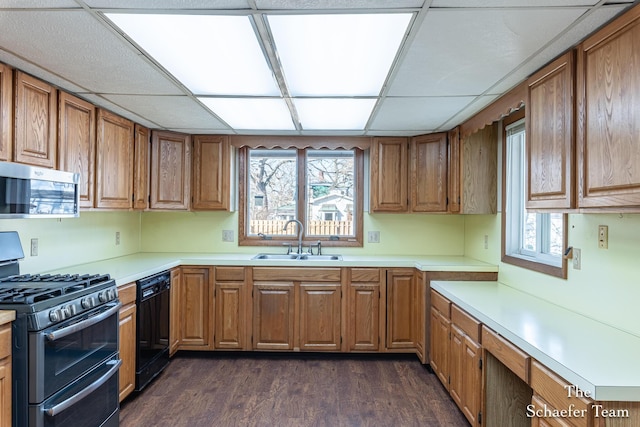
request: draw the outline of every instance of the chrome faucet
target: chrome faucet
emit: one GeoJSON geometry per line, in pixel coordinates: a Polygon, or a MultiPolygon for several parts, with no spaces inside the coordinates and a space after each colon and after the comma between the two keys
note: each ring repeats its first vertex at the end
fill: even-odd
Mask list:
{"type": "Polygon", "coordinates": [[[297,254],[302,254],[302,238],[304,229],[302,224],[299,220],[295,219],[291,219],[286,222],[283,228],[283,231],[286,231],[289,224],[293,222],[297,223],[298,229],[298,243],[297,254]]]}

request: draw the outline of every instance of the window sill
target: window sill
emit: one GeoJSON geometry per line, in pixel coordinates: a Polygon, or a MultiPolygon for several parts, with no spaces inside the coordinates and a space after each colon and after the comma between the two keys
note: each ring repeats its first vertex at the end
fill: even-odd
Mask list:
{"type": "Polygon", "coordinates": [[[542,263],[526,259],[508,255],[502,255],[502,262],[524,268],[544,274],[564,279],[567,279],[567,262],[564,258],[560,267],[542,263]]]}

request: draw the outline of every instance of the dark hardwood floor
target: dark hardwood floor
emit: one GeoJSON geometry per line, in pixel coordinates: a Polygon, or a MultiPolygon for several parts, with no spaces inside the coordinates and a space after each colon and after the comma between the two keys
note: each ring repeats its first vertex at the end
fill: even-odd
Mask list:
{"type": "Polygon", "coordinates": [[[132,395],[121,404],[120,427],[165,426],[169,427],[229,426],[468,426],[466,421],[435,376],[419,363],[415,356],[340,355],[245,353],[178,353],[166,370],[141,393],[132,395]]]}

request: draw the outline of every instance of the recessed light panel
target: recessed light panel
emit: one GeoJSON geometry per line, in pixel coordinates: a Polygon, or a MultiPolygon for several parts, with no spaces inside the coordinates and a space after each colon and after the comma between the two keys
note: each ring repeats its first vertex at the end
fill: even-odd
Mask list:
{"type": "Polygon", "coordinates": [[[235,129],[244,130],[295,130],[288,107],[283,99],[275,98],[197,98],[202,102],[230,126],[235,129]]]}
{"type": "Polygon", "coordinates": [[[328,98],[324,99],[318,98],[293,99],[301,123],[304,130],[319,130],[323,129],[340,130],[360,130],[364,128],[371,114],[373,108],[377,99],[344,99],[328,98]]]}

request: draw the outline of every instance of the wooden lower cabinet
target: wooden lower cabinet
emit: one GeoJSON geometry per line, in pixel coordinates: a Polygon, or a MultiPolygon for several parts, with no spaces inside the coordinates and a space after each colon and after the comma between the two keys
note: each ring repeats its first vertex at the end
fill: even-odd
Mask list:
{"type": "Polygon", "coordinates": [[[222,349],[239,350],[248,349],[247,340],[246,316],[249,311],[246,307],[247,303],[244,267],[215,267],[214,271],[215,279],[215,331],[214,340],[216,349],[222,349]]]}
{"type": "Polygon", "coordinates": [[[136,359],[136,294],[137,284],[133,282],[118,288],[119,298],[122,304],[119,314],[119,354],[122,364],[119,370],[119,401],[123,401],[135,389],[136,359]]]}
{"type": "Polygon", "coordinates": [[[294,346],[295,302],[295,286],[293,282],[283,283],[259,283],[253,284],[253,348],[257,350],[292,350],[294,346]]]}
{"type": "Polygon", "coordinates": [[[301,283],[300,288],[300,349],[314,351],[339,351],[342,343],[341,332],[341,283],[331,284],[301,283]]]}
{"type": "Polygon", "coordinates": [[[184,267],[182,271],[182,279],[180,297],[180,349],[189,350],[213,350],[213,332],[214,328],[213,321],[213,286],[209,267],[184,267]]]}
{"type": "Polygon", "coordinates": [[[348,286],[347,304],[348,308],[348,351],[380,351],[380,317],[381,306],[380,301],[380,270],[376,268],[353,268],[350,272],[351,277],[348,286]]]}
{"type": "Polygon", "coordinates": [[[386,292],[387,294],[387,315],[386,346],[389,349],[415,349],[415,310],[414,306],[415,300],[415,289],[413,277],[414,273],[414,269],[404,269],[400,268],[387,270],[386,292]]]}
{"type": "Polygon", "coordinates": [[[428,363],[427,332],[427,326],[429,323],[429,313],[427,309],[427,298],[428,284],[426,272],[416,271],[414,274],[414,285],[415,301],[414,306],[415,326],[414,330],[415,334],[414,340],[416,353],[422,364],[428,363]]]}
{"type": "Polygon", "coordinates": [[[11,324],[0,325],[0,427],[8,427],[12,426],[12,338],[12,328],[11,324]]]}
{"type": "Polygon", "coordinates": [[[173,356],[179,348],[181,335],[181,306],[182,272],[180,267],[171,270],[170,308],[169,348],[169,352],[170,356],[173,356]]]}
{"type": "Polygon", "coordinates": [[[446,389],[449,390],[449,360],[450,344],[449,346],[451,320],[450,319],[450,301],[445,298],[438,293],[432,290],[431,292],[430,327],[430,366],[446,389]]]}

